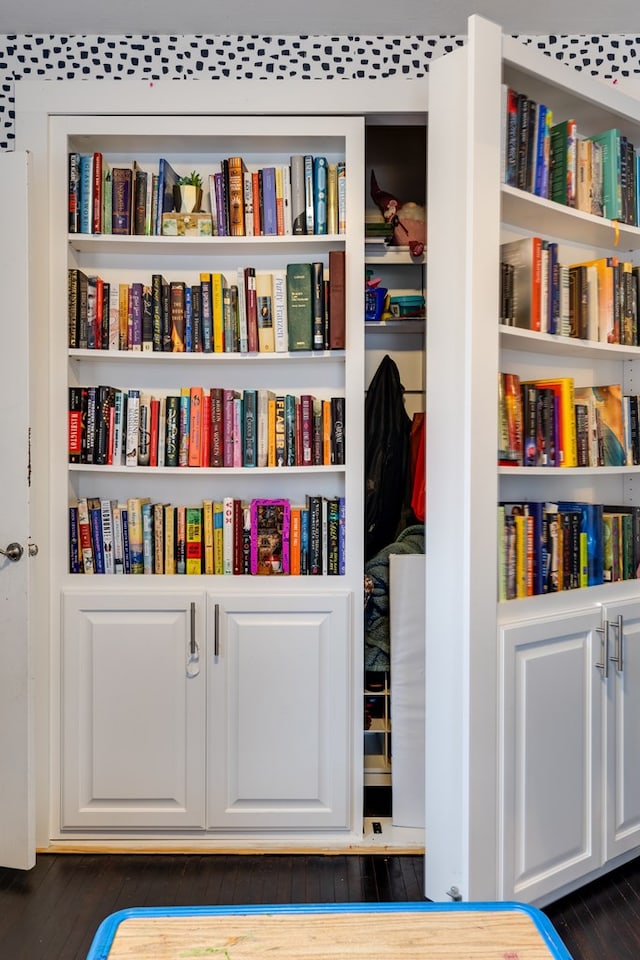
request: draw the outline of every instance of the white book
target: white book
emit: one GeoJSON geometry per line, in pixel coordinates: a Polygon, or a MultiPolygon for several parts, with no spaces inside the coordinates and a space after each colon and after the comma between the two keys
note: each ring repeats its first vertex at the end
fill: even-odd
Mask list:
{"type": "Polygon", "coordinates": [[[234,505],[232,496],[223,498],[223,575],[233,575],[234,534],[234,505]]]}
{"type": "Polygon", "coordinates": [[[153,537],[153,505],[149,502],[142,503],[142,523],[143,567],[143,572],[148,575],[153,573],[154,540],[153,537]]]}
{"type": "Polygon", "coordinates": [[[272,274],[273,318],[275,345],[275,352],[283,353],[288,351],[287,294],[287,274],[286,269],[273,269],[272,274]]]}
{"type": "Polygon", "coordinates": [[[104,569],[105,574],[115,574],[113,523],[112,505],[110,499],[101,499],[101,517],[103,541],[104,569]]]}
{"type": "Polygon", "coordinates": [[[243,172],[244,219],[245,223],[245,236],[254,236],[253,212],[253,187],[252,174],[250,170],[246,169],[243,172]]]}
{"type": "Polygon", "coordinates": [[[114,574],[124,574],[124,553],[122,531],[122,508],[116,501],[112,501],[113,542],[114,574]]]}
{"type": "Polygon", "coordinates": [[[138,466],[139,424],[139,415],[140,395],[138,390],[132,389],[128,391],[127,402],[126,434],[125,453],[125,466],[138,466]]]}
{"type": "Polygon", "coordinates": [[[126,428],[127,394],[122,390],[116,390],[114,396],[114,421],[113,444],[113,452],[112,461],[114,466],[121,466],[124,461],[125,440],[126,428]]]}
{"type": "Polygon", "coordinates": [[[595,265],[588,265],[587,269],[588,309],[587,332],[587,339],[595,341],[599,341],[599,289],[598,270],[595,265]]]}
{"type": "Polygon", "coordinates": [[[260,388],[257,393],[257,467],[264,467],[268,466],[269,414],[269,399],[275,400],[275,392],[270,390],[260,388]]]}
{"type": "Polygon", "coordinates": [[[238,292],[237,299],[238,324],[239,332],[239,351],[242,353],[248,353],[248,327],[244,271],[244,267],[237,267],[237,288],[238,292]]]}

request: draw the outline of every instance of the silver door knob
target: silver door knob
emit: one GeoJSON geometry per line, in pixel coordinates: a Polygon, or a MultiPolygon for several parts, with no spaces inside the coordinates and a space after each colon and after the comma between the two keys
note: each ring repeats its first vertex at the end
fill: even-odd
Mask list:
{"type": "Polygon", "coordinates": [[[4,550],[0,548],[0,555],[7,557],[10,561],[16,562],[20,560],[23,554],[23,548],[18,542],[11,542],[4,550]]]}

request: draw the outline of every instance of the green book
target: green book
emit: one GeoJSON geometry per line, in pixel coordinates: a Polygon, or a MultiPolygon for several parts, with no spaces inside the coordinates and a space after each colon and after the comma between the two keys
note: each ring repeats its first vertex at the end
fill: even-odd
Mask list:
{"type": "Polygon", "coordinates": [[[568,119],[552,126],[550,135],[552,160],[551,169],[551,183],[550,198],[554,201],[570,206],[575,206],[577,175],[576,152],[576,120],[568,119]]]}
{"type": "Polygon", "coordinates": [[[621,137],[619,129],[613,128],[590,138],[595,143],[600,144],[602,152],[602,192],[604,217],[613,220],[623,220],[622,186],[621,179],[621,137]]]}
{"type": "Polygon", "coordinates": [[[311,350],[313,341],[313,268],[311,263],[296,263],[287,265],[287,300],[288,334],[289,351],[311,350]]]}

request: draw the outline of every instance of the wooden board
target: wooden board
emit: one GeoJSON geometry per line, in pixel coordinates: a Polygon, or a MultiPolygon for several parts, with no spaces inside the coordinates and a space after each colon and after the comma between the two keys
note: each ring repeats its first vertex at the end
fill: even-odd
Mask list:
{"type": "Polygon", "coordinates": [[[179,960],[183,958],[218,957],[222,960],[257,960],[276,955],[279,960],[359,960],[557,960],[571,960],[547,919],[538,910],[520,905],[448,905],[437,904],[333,905],[318,906],[146,909],[123,911],[108,918],[99,930],[87,960],[179,960]]]}

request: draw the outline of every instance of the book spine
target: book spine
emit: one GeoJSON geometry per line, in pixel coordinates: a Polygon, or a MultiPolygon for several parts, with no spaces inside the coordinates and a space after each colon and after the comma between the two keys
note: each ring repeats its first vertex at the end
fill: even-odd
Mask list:
{"type": "Polygon", "coordinates": [[[179,465],[180,415],[180,397],[173,395],[166,398],[166,412],[165,451],[164,466],[169,467],[176,467],[179,465]]]}
{"type": "Polygon", "coordinates": [[[142,520],[143,552],[143,574],[148,575],[153,574],[154,554],[155,550],[153,522],[153,505],[149,502],[143,502],[141,510],[142,520]]]}
{"type": "Polygon", "coordinates": [[[289,263],[287,267],[287,308],[289,351],[311,350],[313,339],[313,296],[312,267],[311,263],[289,263]]]}
{"type": "Polygon", "coordinates": [[[186,575],[198,575],[202,573],[202,512],[200,507],[186,507],[186,575]]]}
{"type": "Polygon", "coordinates": [[[305,201],[305,233],[312,236],[315,232],[315,226],[314,211],[315,207],[314,200],[314,158],[310,155],[304,155],[304,179],[305,201]]]}
{"type": "Polygon", "coordinates": [[[139,431],[140,401],[140,392],[136,389],[129,389],[127,396],[127,415],[125,449],[125,466],[138,466],[139,431]]]}
{"type": "Polygon", "coordinates": [[[264,220],[263,227],[263,234],[271,236],[277,235],[276,182],[276,172],[275,167],[271,166],[262,167],[263,199],[264,220]]]}
{"type": "Polygon", "coordinates": [[[281,269],[273,269],[272,275],[273,311],[275,352],[282,353],[289,350],[288,340],[287,293],[287,277],[286,268],[281,269]]]}
{"type": "Polygon", "coordinates": [[[324,271],[323,262],[312,262],[312,350],[324,350],[324,271]]]}
{"type": "Polygon", "coordinates": [[[189,455],[190,433],[191,425],[190,421],[191,405],[190,388],[186,387],[181,389],[180,397],[178,463],[178,467],[187,467],[189,464],[189,455]]]}
{"type": "Polygon", "coordinates": [[[186,575],[186,507],[181,505],[175,507],[175,544],[176,566],[176,574],[181,575],[186,575]]]}
{"type": "Polygon", "coordinates": [[[103,542],[101,504],[99,499],[94,498],[90,498],[88,502],[89,510],[89,514],[95,571],[96,574],[105,574],[105,560],[103,542]]]}
{"type": "Polygon", "coordinates": [[[242,409],[243,419],[243,430],[242,434],[243,444],[243,452],[242,465],[245,467],[257,467],[257,389],[245,389],[243,395],[242,409]]]}
{"type": "Polygon", "coordinates": [[[69,506],[68,515],[69,557],[69,573],[73,574],[77,574],[81,572],[81,563],[79,541],[78,514],[78,509],[77,504],[69,506]]]}
{"type": "Polygon", "coordinates": [[[314,230],[317,235],[327,235],[327,157],[315,156],[313,166],[313,172],[314,180],[313,184],[314,202],[314,230]]]}
{"type": "Polygon", "coordinates": [[[329,251],[329,343],[330,349],[345,349],[345,251],[329,251]]]}
{"type": "Polygon", "coordinates": [[[153,506],[152,522],[153,526],[153,573],[161,576],[164,572],[164,505],[156,502],[153,506]]]}
{"type": "Polygon", "coordinates": [[[244,161],[240,156],[228,158],[229,210],[230,236],[245,236],[244,181],[244,161]]]}
{"type": "Polygon", "coordinates": [[[79,211],[80,203],[80,154],[77,152],[70,152],[68,156],[68,233],[76,233],[80,232],[80,215],[79,211]]]}
{"type": "Polygon", "coordinates": [[[291,208],[292,230],[293,235],[302,235],[306,234],[305,178],[304,171],[304,155],[291,155],[291,208]]]}
{"type": "Polygon", "coordinates": [[[114,167],[111,172],[112,188],[112,233],[116,235],[129,235],[131,231],[132,181],[133,173],[132,169],[114,167]]]}
{"type": "Polygon", "coordinates": [[[203,552],[203,573],[206,575],[214,575],[214,553],[213,500],[204,499],[202,507],[202,530],[203,552]]]}
{"type": "Polygon", "coordinates": [[[234,537],[234,506],[232,497],[225,497],[223,500],[223,566],[222,573],[225,575],[233,575],[234,537]]]}

